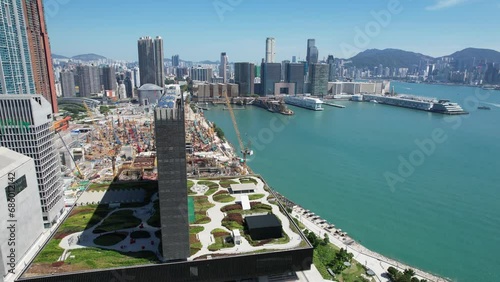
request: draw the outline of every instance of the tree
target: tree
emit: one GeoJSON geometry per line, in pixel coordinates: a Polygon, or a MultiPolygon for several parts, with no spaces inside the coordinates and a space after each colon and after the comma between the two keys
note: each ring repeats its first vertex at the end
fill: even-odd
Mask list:
{"type": "Polygon", "coordinates": [[[330,241],[329,240],[328,234],[326,233],[325,233],[323,241],[323,245],[328,245],[330,241]]]}
{"type": "Polygon", "coordinates": [[[106,116],[108,115],[110,111],[109,107],[102,105],[101,105],[99,109],[100,113],[106,116]]]}
{"type": "Polygon", "coordinates": [[[415,272],[413,269],[405,269],[403,273],[404,276],[408,276],[411,277],[415,276],[416,273],[415,272]]]}

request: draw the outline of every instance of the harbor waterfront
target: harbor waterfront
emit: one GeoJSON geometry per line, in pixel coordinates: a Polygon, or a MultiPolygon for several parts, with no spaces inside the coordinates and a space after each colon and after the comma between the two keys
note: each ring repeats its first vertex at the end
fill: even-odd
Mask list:
{"type": "MultiPolygon", "coordinates": [[[[498,158],[500,154],[500,132],[494,122],[500,118],[500,96],[498,92],[469,87],[416,84],[392,82],[396,92],[449,100],[457,103],[471,114],[462,116],[450,116],[379,104],[341,101],[335,103],[348,106],[344,109],[329,107],[317,112],[291,106],[295,116],[274,115],[266,110],[251,106],[235,113],[242,134],[251,141],[255,155],[248,161],[254,172],[262,175],[274,189],[292,201],[322,217],[348,233],[350,237],[369,249],[398,261],[455,281],[496,281],[496,254],[500,252],[500,219],[499,194],[494,185],[500,181],[498,173],[498,158]],[[476,110],[480,106],[492,107],[490,111],[476,110]],[[441,137],[434,141],[437,133],[441,137]]],[[[206,117],[222,128],[231,143],[237,143],[228,112],[214,108],[204,113],[206,117]]]]}

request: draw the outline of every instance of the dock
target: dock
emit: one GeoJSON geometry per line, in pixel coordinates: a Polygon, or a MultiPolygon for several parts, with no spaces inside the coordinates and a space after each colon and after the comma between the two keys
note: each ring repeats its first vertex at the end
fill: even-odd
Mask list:
{"type": "Polygon", "coordinates": [[[324,104],[330,106],[340,108],[347,108],[343,105],[341,105],[328,102],[324,102],[324,104]]]}

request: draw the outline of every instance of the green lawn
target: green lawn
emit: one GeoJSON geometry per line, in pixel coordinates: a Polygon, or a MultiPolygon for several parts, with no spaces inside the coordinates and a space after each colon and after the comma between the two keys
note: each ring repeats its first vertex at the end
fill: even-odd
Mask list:
{"type": "Polygon", "coordinates": [[[112,209],[110,209],[104,205],[96,206],[98,205],[91,205],[87,206],[80,206],[73,209],[71,213],[65,221],[61,224],[56,233],[55,236],[56,239],[62,239],[68,235],[73,233],[80,232],[92,227],[101,221],[112,209]]]}
{"type": "Polygon", "coordinates": [[[213,200],[222,203],[226,203],[233,202],[235,201],[235,197],[232,196],[228,193],[224,193],[222,194],[217,194],[213,196],[213,200]]]}
{"type": "Polygon", "coordinates": [[[187,187],[188,189],[192,188],[193,185],[194,187],[194,182],[191,180],[187,180],[187,187]]]}
{"type": "Polygon", "coordinates": [[[204,231],[205,228],[202,226],[190,226],[190,234],[197,234],[203,231],[204,231]]]}
{"type": "Polygon", "coordinates": [[[224,188],[230,188],[230,185],[233,184],[239,184],[239,182],[232,180],[226,179],[219,181],[220,186],[224,188]]]}
{"type": "Polygon", "coordinates": [[[77,249],[71,251],[71,255],[76,257],[73,259],[69,259],[65,262],[70,264],[79,270],[81,268],[90,270],[93,269],[102,269],[120,267],[158,263],[158,259],[155,254],[149,251],[145,251],[134,253],[122,253],[115,251],[92,248],[86,249],[77,249]]]}
{"type": "Polygon", "coordinates": [[[64,250],[64,249],[60,248],[58,244],[62,241],[59,239],[52,239],[43,249],[34,260],[34,263],[52,263],[57,261],[59,257],[63,254],[64,250]]]}
{"type": "Polygon", "coordinates": [[[241,178],[239,179],[242,184],[249,183],[257,184],[258,183],[256,179],[252,178],[241,178]]]}
{"type": "Polygon", "coordinates": [[[86,191],[92,192],[93,191],[104,191],[108,189],[111,183],[107,182],[109,183],[91,183],[88,187],[86,191]]]}
{"type": "Polygon", "coordinates": [[[249,199],[250,201],[255,200],[257,200],[262,198],[266,195],[262,194],[251,194],[250,196],[249,194],[249,199]]]}
{"type": "Polygon", "coordinates": [[[118,244],[118,243],[123,241],[128,235],[128,233],[124,232],[118,232],[116,233],[111,233],[100,236],[93,240],[95,244],[101,246],[112,246],[118,244]]]}
{"type": "Polygon", "coordinates": [[[226,242],[226,238],[232,235],[228,232],[222,229],[215,229],[211,231],[211,233],[214,237],[215,242],[209,246],[208,245],[208,250],[213,251],[217,251],[224,248],[229,248],[234,247],[234,243],[230,242],[226,242]]]}
{"type": "Polygon", "coordinates": [[[112,214],[107,218],[98,226],[97,225],[96,229],[92,232],[97,234],[102,233],[113,231],[117,231],[123,229],[132,228],[138,226],[141,222],[141,220],[133,215],[133,210],[122,210],[116,212],[112,214]]]}
{"type": "Polygon", "coordinates": [[[161,227],[160,219],[159,200],[153,202],[154,209],[155,211],[151,217],[147,220],[148,225],[159,228],[160,227],[161,227]]]}
{"type": "Polygon", "coordinates": [[[150,232],[141,230],[139,231],[133,231],[130,235],[131,238],[136,239],[140,239],[151,238],[151,236],[150,232]]]}
{"type": "Polygon", "coordinates": [[[210,222],[210,218],[206,216],[206,211],[210,208],[214,206],[214,205],[209,202],[207,196],[194,196],[196,197],[192,197],[194,201],[195,209],[195,224],[205,224],[210,222]]]}

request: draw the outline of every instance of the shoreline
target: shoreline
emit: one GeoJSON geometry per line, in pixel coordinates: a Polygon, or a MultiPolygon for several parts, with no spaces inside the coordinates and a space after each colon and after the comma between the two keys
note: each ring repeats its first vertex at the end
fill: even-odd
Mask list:
{"type": "MultiPolygon", "coordinates": [[[[260,177],[269,188],[276,195],[278,199],[286,209],[292,209],[290,216],[298,220],[309,230],[322,237],[327,233],[330,240],[330,242],[339,248],[346,248],[353,254],[356,261],[375,272],[376,281],[391,281],[385,275],[387,268],[391,266],[401,271],[410,268],[414,270],[417,278],[437,282],[446,282],[451,280],[436,275],[390,258],[376,252],[372,251],[348,236],[346,232],[335,228],[335,225],[330,223],[314,213],[310,213],[316,219],[311,221],[303,212],[310,212],[299,205],[291,201],[283,195],[272,188],[267,182],[262,175],[255,173],[246,162],[247,176],[253,175],[260,177]],[[325,229],[329,226],[333,226],[333,228],[325,229]]],[[[230,146],[232,150],[227,152],[234,159],[239,159],[240,157],[235,149],[235,146],[225,138],[225,142],[230,146]]],[[[203,114],[202,119],[208,125],[209,121],[203,114]]]]}

